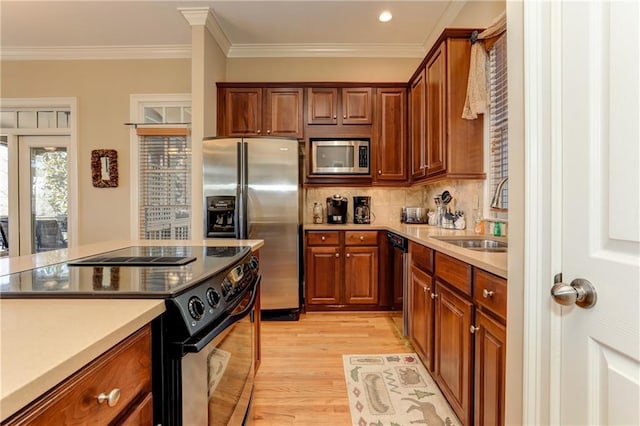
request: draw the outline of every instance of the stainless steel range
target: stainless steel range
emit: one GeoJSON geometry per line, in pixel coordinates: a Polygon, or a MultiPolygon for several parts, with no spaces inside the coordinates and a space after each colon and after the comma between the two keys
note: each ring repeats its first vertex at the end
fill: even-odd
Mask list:
{"type": "Polygon", "coordinates": [[[134,246],[72,261],[45,266],[22,272],[0,276],[0,298],[160,298],[165,300],[166,312],[152,323],[154,414],[154,424],[170,425],[243,424],[249,410],[253,385],[255,332],[254,327],[255,305],[260,283],[258,261],[247,247],[153,246],[134,246]]]}

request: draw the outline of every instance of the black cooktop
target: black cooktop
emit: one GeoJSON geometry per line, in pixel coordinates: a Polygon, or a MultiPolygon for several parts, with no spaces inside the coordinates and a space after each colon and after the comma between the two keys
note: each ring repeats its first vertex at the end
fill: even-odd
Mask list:
{"type": "Polygon", "coordinates": [[[154,246],[153,246],[134,246],[68,262],[40,267],[22,272],[0,276],[0,298],[25,298],[29,297],[54,298],[67,298],[71,297],[88,298],[112,297],[117,298],[165,298],[177,295],[188,288],[208,278],[237,264],[251,251],[249,247],[154,246]]]}

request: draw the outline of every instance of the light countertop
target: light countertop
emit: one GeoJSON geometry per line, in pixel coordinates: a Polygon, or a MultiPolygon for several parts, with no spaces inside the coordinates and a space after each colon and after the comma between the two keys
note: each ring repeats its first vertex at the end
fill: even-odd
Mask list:
{"type": "MultiPolygon", "coordinates": [[[[436,239],[436,237],[445,237],[464,236],[483,237],[470,230],[458,230],[444,229],[434,226],[426,225],[391,223],[357,224],[324,224],[304,224],[304,231],[321,230],[337,230],[344,231],[375,230],[390,231],[403,236],[413,241],[453,257],[506,279],[507,275],[507,262],[508,256],[507,252],[497,253],[476,251],[464,248],[436,239]]],[[[494,239],[495,237],[488,235],[483,236],[494,239]]],[[[506,240],[505,236],[497,239],[506,240]]]]}
{"type": "MultiPolygon", "coordinates": [[[[152,299],[137,300],[115,299],[0,299],[0,422],[17,411],[134,332],[164,312],[164,300],[152,299]]],[[[251,246],[253,251],[263,246],[263,240],[212,239],[192,241],[112,241],[26,256],[0,259],[0,275],[21,271],[135,245],[251,246]]]]}

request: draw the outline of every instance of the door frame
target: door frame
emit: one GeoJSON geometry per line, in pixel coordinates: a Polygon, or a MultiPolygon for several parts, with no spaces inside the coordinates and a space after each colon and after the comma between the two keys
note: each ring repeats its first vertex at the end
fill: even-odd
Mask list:
{"type": "MultiPolygon", "coordinates": [[[[521,251],[511,252],[513,238],[510,238],[509,282],[514,284],[517,294],[508,301],[509,325],[511,325],[512,314],[520,310],[521,323],[508,329],[507,363],[515,357],[514,352],[521,351],[521,376],[520,388],[513,386],[519,382],[507,373],[507,395],[513,392],[521,397],[522,406],[507,397],[506,424],[559,424],[560,416],[560,355],[561,325],[560,306],[552,302],[549,291],[553,283],[553,276],[562,270],[562,189],[561,64],[561,2],[507,2],[509,45],[509,72],[514,74],[515,84],[521,83],[521,93],[513,101],[516,107],[512,109],[512,83],[509,84],[510,142],[510,165],[514,141],[524,141],[523,146],[515,151],[515,164],[524,167],[510,167],[510,172],[520,184],[514,192],[522,192],[518,197],[520,216],[513,221],[523,226],[514,237],[522,237],[521,251]],[[520,347],[514,350],[513,343],[521,343],[520,347]],[[520,123],[512,126],[520,118],[520,123]]],[[[511,217],[512,211],[510,202],[510,233],[513,229],[511,217]]]]}
{"type": "MultiPolygon", "coordinates": [[[[70,112],[69,127],[64,129],[24,129],[20,128],[0,129],[0,133],[7,135],[7,139],[9,148],[10,182],[16,182],[18,175],[18,138],[24,136],[56,136],[60,135],[69,137],[68,156],[68,247],[77,246],[79,241],[78,189],[77,132],[78,113],[77,104],[77,98],[4,98],[0,99],[1,106],[7,109],[16,108],[39,109],[50,107],[57,108],[68,108],[70,112]]],[[[14,226],[9,229],[10,256],[20,256],[18,229],[14,226]]],[[[10,217],[18,217],[19,213],[18,203],[10,203],[9,212],[10,217]]],[[[18,190],[18,185],[11,185],[9,189],[10,193],[18,190]]]]}

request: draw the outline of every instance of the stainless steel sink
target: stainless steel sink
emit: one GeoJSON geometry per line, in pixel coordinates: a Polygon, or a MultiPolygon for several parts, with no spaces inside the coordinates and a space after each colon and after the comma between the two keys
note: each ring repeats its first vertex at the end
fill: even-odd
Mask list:
{"type": "Polygon", "coordinates": [[[434,237],[435,239],[467,249],[486,252],[506,252],[508,249],[508,245],[505,239],[492,239],[484,237],[434,237]]]}

